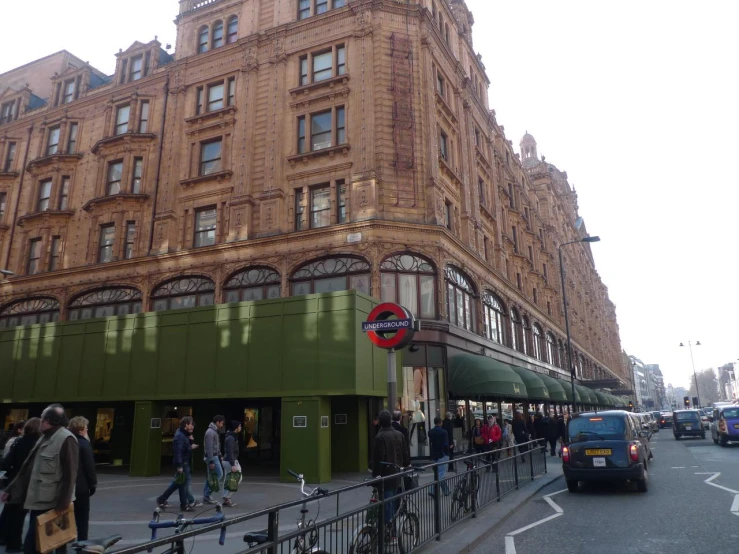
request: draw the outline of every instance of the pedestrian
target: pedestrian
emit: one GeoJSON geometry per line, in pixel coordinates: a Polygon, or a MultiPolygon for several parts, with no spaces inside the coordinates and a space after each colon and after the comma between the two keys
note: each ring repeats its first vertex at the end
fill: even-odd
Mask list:
{"type": "Polygon", "coordinates": [[[408,449],[408,458],[410,458],[410,449],[409,432],[407,428],[402,424],[402,412],[398,410],[394,410],[392,418],[392,427],[403,435],[405,439],[405,443],[408,449]]]}
{"type": "MultiPolygon", "coordinates": [[[[497,472],[497,463],[502,436],[502,429],[498,424],[496,418],[492,417],[489,432],[489,446],[490,456],[489,458],[492,470],[497,472]]],[[[491,470],[488,467],[488,472],[491,470]]]]}
{"type": "Polygon", "coordinates": [[[528,450],[528,445],[526,444],[529,440],[529,435],[524,418],[520,412],[515,412],[512,427],[513,431],[513,435],[515,442],[518,447],[518,451],[521,455],[521,463],[525,462],[525,454],[528,450]]]}
{"type": "MultiPolygon", "coordinates": [[[[230,423],[230,431],[227,432],[224,443],[223,468],[226,476],[232,472],[241,472],[241,467],[238,460],[239,452],[239,437],[242,427],[241,422],[235,420],[230,423]]],[[[223,506],[232,507],[237,506],[231,499],[233,492],[225,489],[225,477],[224,479],[224,490],[222,498],[222,502],[223,506]]]]}
{"type": "Polygon", "coordinates": [[[473,427],[470,431],[470,443],[473,447],[476,454],[480,454],[486,452],[487,436],[487,432],[479,418],[476,418],[473,427]]]}
{"type": "Polygon", "coordinates": [[[165,509],[169,507],[167,500],[176,489],[179,493],[180,503],[180,510],[184,512],[191,512],[195,510],[188,497],[188,490],[191,480],[191,474],[192,452],[199,446],[195,444],[191,444],[189,437],[192,433],[194,429],[193,417],[188,416],[181,418],[179,428],[175,434],[173,441],[173,464],[176,471],[176,475],[172,482],[162,495],[157,498],[157,505],[161,508],[165,509]]]}
{"type": "MultiPolygon", "coordinates": [[[[204,452],[206,465],[208,474],[212,472],[216,474],[218,481],[222,487],[223,475],[222,458],[220,444],[220,433],[225,424],[225,417],[222,415],[215,415],[206,430],[204,440],[204,452]]],[[[211,489],[209,483],[208,475],[207,474],[205,482],[203,496],[203,503],[212,504],[217,502],[211,498],[211,489]]]]}
{"type": "Polygon", "coordinates": [[[449,472],[456,472],[455,464],[453,462],[454,457],[456,449],[456,442],[454,438],[454,432],[455,424],[452,418],[452,412],[446,412],[446,416],[442,423],[442,428],[446,431],[448,435],[449,445],[449,457],[450,461],[449,466],[449,472]]]}
{"type": "MultiPolygon", "coordinates": [[[[23,435],[15,441],[12,450],[6,449],[7,454],[0,465],[0,470],[5,471],[8,482],[12,482],[19,472],[24,462],[39,440],[41,419],[33,417],[26,422],[23,428],[23,435]]],[[[27,511],[21,502],[14,501],[15,499],[9,498],[0,516],[0,545],[5,545],[7,553],[22,553],[22,536],[23,524],[27,511]]]]}
{"type": "Polygon", "coordinates": [[[42,413],[40,426],[41,436],[24,462],[19,472],[3,493],[3,501],[10,497],[12,503],[22,500],[24,509],[29,510],[29,525],[23,548],[25,554],[36,554],[36,520],[38,516],[50,510],[65,511],[75,499],[74,491],[78,472],[79,450],[76,437],[66,428],[68,421],[62,404],[55,403],[48,406],[42,413]]]}
{"type": "Polygon", "coordinates": [[[68,428],[76,436],[79,447],[79,461],[75,492],[76,499],[74,506],[75,518],[78,534],[76,538],[80,541],[88,540],[89,517],[90,507],[90,498],[95,494],[97,482],[93,449],[89,441],[88,430],[89,420],[81,416],[76,416],[70,420],[68,428]]]}
{"type": "Polygon", "coordinates": [[[550,452],[550,456],[555,456],[556,445],[559,434],[559,426],[558,421],[555,415],[550,415],[547,425],[546,437],[549,444],[550,452]]]}
{"type": "MultiPolygon", "coordinates": [[[[561,445],[567,444],[567,425],[564,414],[561,414],[558,419],[558,437],[561,445]]],[[[561,454],[561,447],[560,449],[560,456],[561,454]]]]}
{"type": "Polygon", "coordinates": [[[510,457],[512,453],[511,450],[515,445],[515,441],[513,435],[511,420],[507,419],[504,419],[504,423],[502,428],[501,445],[502,447],[506,448],[506,456],[510,457]]]}
{"type": "MultiPolygon", "coordinates": [[[[393,499],[401,485],[400,478],[391,478],[398,472],[398,468],[407,468],[410,464],[409,450],[405,443],[405,439],[401,433],[392,428],[392,416],[388,410],[383,410],[378,414],[379,431],[375,437],[374,442],[372,472],[372,477],[391,477],[384,480],[382,486],[383,500],[386,500],[384,514],[385,523],[390,524],[394,516],[396,501],[393,499]]],[[[397,539],[393,528],[391,543],[397,544],[397,539]]]]}
{"type": "Polygon", "coordinates": [[[15,423],[12,427],[8,434],[7,440],[6,440],[4,445],[4,449],[2,453],[3,457],[8,456],[15,441],[21,438],[24,434],[25,421],[22,420],[15,423]]]}
{"type": "MultiPolygon", "coordinates": [[[[430,456],[433,462],[438,464],[436,468],[442,492],[446,497],[450,494],[448,486],[445,480],[445,477],[449,459],[449,436],[446,430],[442,426],[442,421],[439,416],[435,416],[434,421],[434,427],[428,432],[428,436],[430,443],[430,456]]],[[[430,492],[429,496],[435,497],[434,493],[430,492]]]]}
{"type": "Polygon", "coordinates": [[[547,422],[541,413],[537,412],[534,418],[534,436],[538,442],[540,447],[546,450],[547,422]]]}

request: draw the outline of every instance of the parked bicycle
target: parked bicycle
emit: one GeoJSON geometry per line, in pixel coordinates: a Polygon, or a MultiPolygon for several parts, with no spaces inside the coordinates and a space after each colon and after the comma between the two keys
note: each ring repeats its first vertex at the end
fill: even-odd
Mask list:
{"type": "Polygon", "coordinates": [[[476,503],[480,484],[480,478],[478,471],[477,461],[475,458],[464,460],[467,470],[463,477],[457,484],[452,494],[452,501],[450,517],[452,521],[456,521],[473,511],[476,503]]]}
{"type": "MultiPolygon", "coordinates": [[[[408,553],[419,544],[420,528],[418,510],[409,495],[404,493],[409,489],[406,482],[408,480],[417,483],[418,474],[414,471],[403,476],[401,480],[401,495],[395,497],[395,501],[399,504],[391,520],[384,527],[384,543],[385,547],[397,545],[401,554],[408,553]]],[[[378,484],[373,484],[370,504],[364,525],[356,531],[350,547],[349,554],[377,554],[379,545],[379,525],[382,514],[378,484]]],[[[380,463],[394,468],[399,472],[403,472],[402,468],[394,464],[383,462],[380,463]]],[[[388,509],[387,501],[384,509],[388,509]]]]}
{"type": "MultiPolygon", "coordinates": [[[[289,469],[288,473],[300,482],[300,489],[301,495],[304,499],[300,512],[301,516],[297,523],[298,531],[305,531],[295,539],[291,552],[294,554],[329,554],[328,552],[317,547],[318,539],[318,532],[316,528],[316,521],[320,512],[320,502],[318,506],[316,518],[307,520],[308,509],[307,504],[310,500],[319,498],[321,496],[328,494],[328,490],[318,487],[311,489],[305,485],[303,474],[299,474],[289,469]]],[[[264,544],[270,541],[267,529],[259,532],[250,532],[245,534],[243,538],[250,548],[254,546],[264,544]]]]}

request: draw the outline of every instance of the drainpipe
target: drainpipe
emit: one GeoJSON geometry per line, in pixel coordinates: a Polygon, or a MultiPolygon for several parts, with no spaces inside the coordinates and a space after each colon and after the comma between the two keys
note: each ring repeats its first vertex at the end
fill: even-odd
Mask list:
{"type": "Polygon", "coordinates": [[[153,247],[153,240],[154,234],[156,209],[162,164],[162,158],[165,136],[165,129],[166,113],[168,104],[169,86],[169,75],[168,73],[164,87],[164,102],[161,121],[161,134],[158,158],[158,162],[153,195],[152,210],[151,216],[150,233],[149,245],[147,255],[151,255],[151,251],[153,247]]]}
{"type": "Polygon", "coordinates": [[[28,130],[28,138],[25,151],[21,170],[19,183],[14,210],[13,219],[10,228],[10,233],[8,243],[8,249],[6,259],[4,264],[5,268],[10,269],[9,265],[17,218],[19,209],[20,199],[22,192],[22,184],[24,179],[29,152],[33,129],[33,125],[32,123],[28,130]]]}

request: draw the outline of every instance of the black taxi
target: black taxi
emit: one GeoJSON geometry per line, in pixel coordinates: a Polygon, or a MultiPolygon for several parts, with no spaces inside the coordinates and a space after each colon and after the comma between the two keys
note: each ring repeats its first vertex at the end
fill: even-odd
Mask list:
{"type": "Polygon", "coordinates": [[[673,410],[673,432],[675,440],[679,440],[681,437],[690,436],[699,437],[705,439],[705,430],[700,417],[701,413],[697,410],[673,410]]]}
{"type": "Polygon", "coordinates": [[[635,482],[640,493],[648,490],[648,476],[647,465],[652,456],[646,438],[647,431],[641,428],[639,421],[629,412],[621,410],[608,410],[610,411],[574,413],[568,423],[568,431],[569,443],[562,448],[563,470],[568,490],[573,493],[578,491],[579,482],[629,480],[635,482]]]}

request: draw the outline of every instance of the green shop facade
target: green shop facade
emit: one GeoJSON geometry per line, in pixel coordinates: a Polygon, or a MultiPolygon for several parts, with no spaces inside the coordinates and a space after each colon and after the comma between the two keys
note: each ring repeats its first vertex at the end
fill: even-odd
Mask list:
{"type": "MultiPolygon", "coordinates": [[[[279,467],[281,477],[288,480],[287,469],[301,470],[312,483],[329,481],[333,473],[366,471],[374,428],[372,419],[385,403],[387,387],[387,352],[371,345],[360,326],[378,301],[358,291],[337,292],[123,316],[31,325],[0,330],[0,418],[5,428],[14,421],[39,415],[50,402],[61,402],[70,414],[88,418],[97,462],[128,466],[131,476],[152,476],[170,469],[173,436],[183,415],[194,416],[196,443],[202,444],[202,435],[214,414],[243,422],[242,464],[279,467]]],[[[411,434],[412,456],[428,457],[427,433],[435,416],[455,409],[459,400],[478,398],[511,401],[572,402],[569,383],[548,375],[541,378],[521,364],[479,347],[479,337],[440,321],[426,321],[411,345],[398,355],[398,400],[411,434]]],[[[614,405],[610,398],[593,396],[575,401],[584,404],[614,405]]],[[[195,455],[196,469],[203,458],[195,455]]]]}

